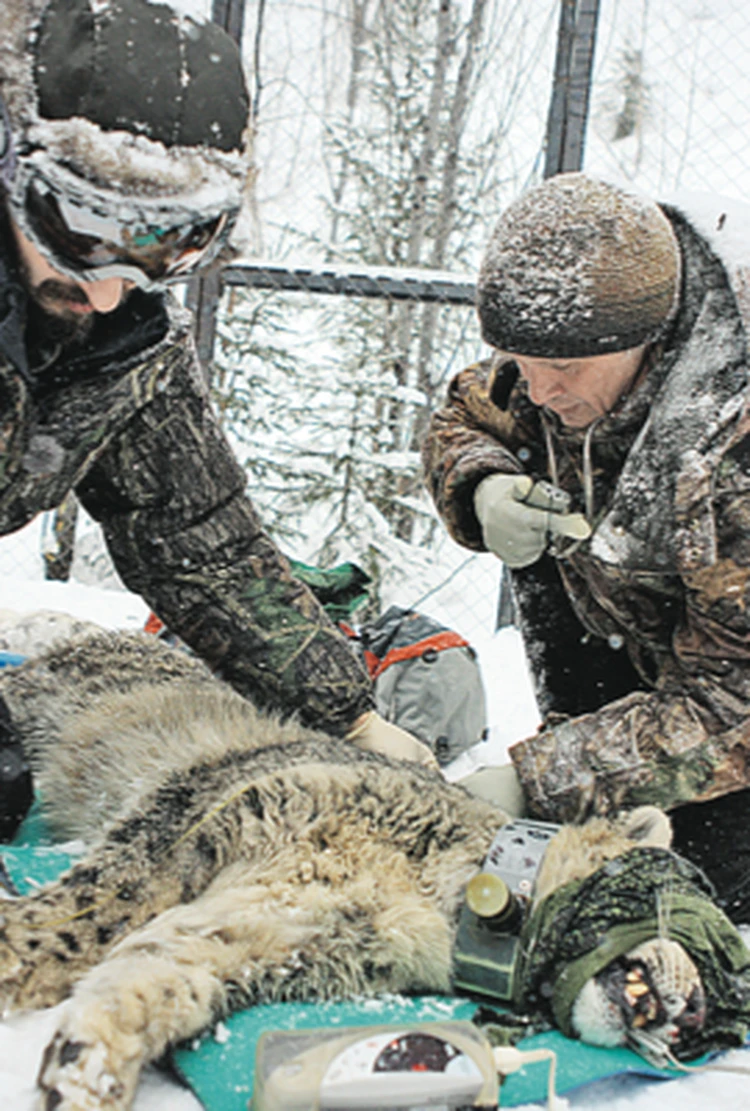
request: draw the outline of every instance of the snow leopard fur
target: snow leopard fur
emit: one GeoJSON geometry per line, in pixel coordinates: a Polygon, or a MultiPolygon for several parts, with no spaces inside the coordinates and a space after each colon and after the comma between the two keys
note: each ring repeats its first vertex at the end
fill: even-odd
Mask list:
{"type": "MultiPolygon", "coordinates": [[[[189,656],[142,635],[100,633],[58,647],[4,674],[0,686],[35,769],[49,819],[59,837],[83,837],[92,845],[89,854],[54,883],[31,895],[0,902],[0,1009],[4,1013],[54,1005],[69,997],[56,1033],[45,1051],[38,1078],[41,1107],[58,1111],[124,1111],[131,1105],[142,1066],[235,1009],[267,1001],[341,998],[391,992],[449,992],[452,945],[465,884],[480,868],[504,814],[431,770],[361,751],[353,744],[259,712],[189,656]]],[[[540,878],[546,892],[564,879],[585,874],[640,841],[664,843],[666,819],[655,811],[620,823],[567,831],[540,878]]]]}

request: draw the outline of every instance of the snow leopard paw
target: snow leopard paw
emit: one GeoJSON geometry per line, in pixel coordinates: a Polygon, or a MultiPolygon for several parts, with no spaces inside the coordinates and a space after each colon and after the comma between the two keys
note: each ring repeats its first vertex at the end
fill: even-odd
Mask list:
{"type": "Polygon", "coordinates": [[[106,1013],[95,1016],[88,1015],[84,1022],[72,1008],[65,1015],[56,1033],[44,1052],[37,1080],[40,1091],[39,1111],[126,1111],[131,1106],[138,1080],[142,1058],[140,1051],[140,1039],[118,1033],[107,1019],[106,1013]]]}

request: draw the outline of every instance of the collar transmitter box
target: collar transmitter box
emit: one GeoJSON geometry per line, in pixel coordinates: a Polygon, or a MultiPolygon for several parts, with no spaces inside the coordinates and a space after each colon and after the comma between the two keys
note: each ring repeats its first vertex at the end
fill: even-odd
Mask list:
{"type": "Polygon", "coordinates": [[[514,995],[514,977],[519,936],[532,897],[536,876],[548,844],[560,827],[555,824],[517,818],[501,827],[494,838],[481,871],[469,881],[460,917],[453,955],[453,986],[455,990],[509,1003],[514,995]]]}

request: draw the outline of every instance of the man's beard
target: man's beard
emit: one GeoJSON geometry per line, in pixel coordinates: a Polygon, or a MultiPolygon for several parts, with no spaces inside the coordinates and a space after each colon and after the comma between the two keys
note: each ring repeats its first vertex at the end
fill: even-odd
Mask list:
{"type": "Polygon", "coordinates": [[[41,325],[45,333],[44,339],[63,346],[84,341],[91,330],[96,316],[95,312],[79,313],[68,307],[72,304],[86,305],[89,303],[84,291],[74,283],[69,283],[55,279],[46,279],[36,286],[30,286],[28,290],[33,306],[42,317],[41,325]]]}

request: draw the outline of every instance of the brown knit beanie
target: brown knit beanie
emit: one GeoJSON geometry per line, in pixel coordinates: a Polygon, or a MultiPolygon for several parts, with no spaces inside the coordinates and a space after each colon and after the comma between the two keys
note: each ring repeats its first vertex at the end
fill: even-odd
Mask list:
{"type": "Polygon", "coordinates": [[[481,266],[478,282],[478,308],[483,338],[496,349],[537,357],[576,358],[629,349],[657,339],[677,311],[680,282],[680,252],[671,224],[656,204],[580,173],[557,175],[523,195],[505,211],[494,231],[481,266]]]}

